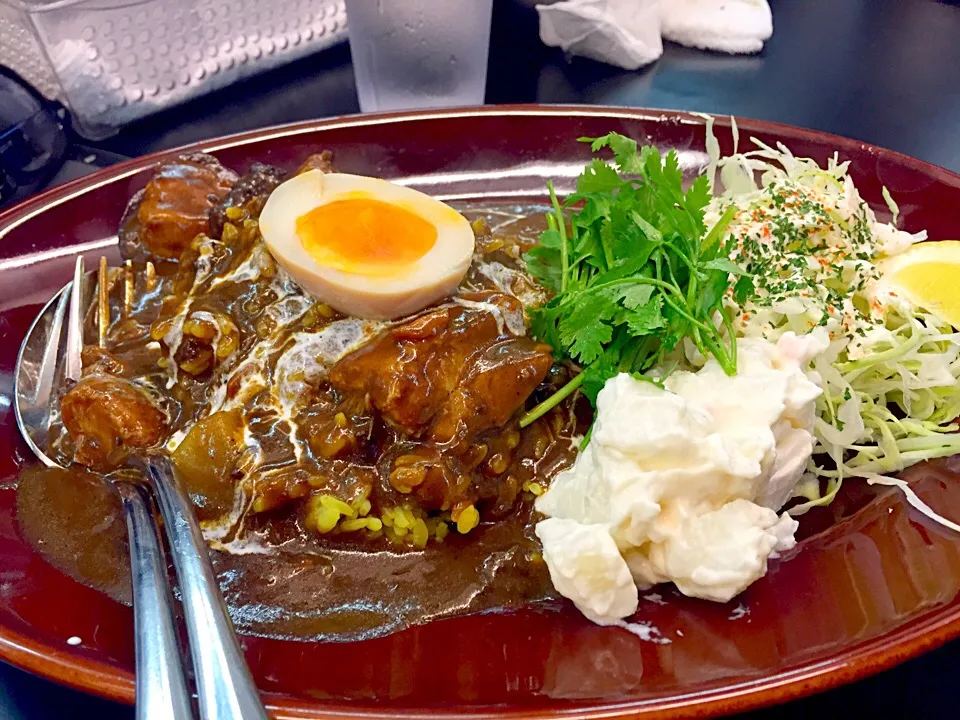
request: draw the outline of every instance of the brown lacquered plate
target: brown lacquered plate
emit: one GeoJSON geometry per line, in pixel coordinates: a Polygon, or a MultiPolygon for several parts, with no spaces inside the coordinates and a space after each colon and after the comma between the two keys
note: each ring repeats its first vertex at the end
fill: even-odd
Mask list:
{"type": "MultiPolygon", "coordinates": [[[[802,517],[799,546],[772,566],[768,575],[727,606],[687,599],[663,588],[642,598],[638,618],[653,624],[670,643],[649,643],[621,630],[596,627],[563,605],[445,620],[372,640],[350,643],[310,643],[243,637],[249,663],[275,717],[356,717],[705,717],[787,700],[880,671],[960,635],[960,536],[937,527],[907,507],[898,493],[849,482],[834,506],[802,517]]],[[[0,657],[37,674],[114,700],[134,701],[132,611],[54,570],[20,537],[15,516],[15,480],[31,453],[17,435],[11,405],[13,368],[18,346],[39,307],[68,280],[75,253],[115,255],[115,229],[129,197],[144,184],[159,154],[128,162],[44,193],[0,215],[0,557],[0,657]]],[[[257,160],[292,169],[317,148],[332,148],[343,171],[409,180],[420,189],[450,199],[521,203],[542,200],[548,177],[568,190],[590,151],[575,139],[615,131],[680,152],[682,165],[693,173],[705,164],[703,119],[683,113],[602,108],[532,106],[370,116],[304,123],[205,142],[189,148],[215,153],[223,163],[242,172],[257,160]]],[[[902,155],[846,139],[772,123],[740,120],[741,139],[752,135],[822,161],[838,151],[864,197],[886,216],[880,188],[885,185],[900,203],[902,228],[928,231],[932,240],[959,237],[960,176],[902,155]]],[[[960,520],[960,461],[948,460],[910,472],[917,493],[944,515],[960,520]]],[[[723,151],[730,152],[729,120],[719,118],[716,127],[723,151]]]]}

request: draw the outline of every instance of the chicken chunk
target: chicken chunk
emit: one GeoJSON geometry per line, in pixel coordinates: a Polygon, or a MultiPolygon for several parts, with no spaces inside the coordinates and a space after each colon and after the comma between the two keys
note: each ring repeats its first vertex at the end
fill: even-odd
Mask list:
{"type": "Polygon", "coordinates": [[[543,379],[552,363],[550,348],[524,337],[513,336],[505,330],[495,313],[496,303],[516,302],[512,297],[496,294],[487,301],[493,311],[455,306],[438,309],[388,331],[378,339],[340,361],[330,372],[329,379],[334,388],[343,393],[360,392],[368,394],[373,406],[392,425],[408,435],[418,436],[428,429],[435,440],[442,442],[504,424],[543,379]]]}
{"type": "Polygon", "coordinates": [[[179,157],[161,164],[142,192],[135,195],[123,218],[120,235],[121,251],[125,257],[140,260],[156,258],[165,259],[178,259],[183,251],[199,233],[209,232],[209,217],[212,209],[229,191],[239,177],[234,172],[224,167],[213,156],[198,153],[179,157]]]}
{"type": "Polygon", "coordinates": [[[444,443],[457,437],[469,437],[491,428],[503,426],[543,380],[552,365],[551,347],[535,343],[526,338],[508,338],[487,347],[477,354],[462,371],[455,387],[433,422],[430,433],[432,441],[444,443]]]}
{"type": "MultiPolygon", "coordinates": [[[[438,411],[445,397],[453,388],[459,368],[473,349],[464,342],[447,342],[455,334],[448,331],[451,319],[450,309],[440,309],[387,332],[378,339],[340,361],[330,372],[329,379],[334,388],[344,393],[356,392],[369,394],[373,405],[390,423],[409,435],[418,434],[438,411]]],[[[461,331],[468,340],[485,332],[482,321],[472,324],[470,331],[461,331]]],[[[495,333],[492,318],[489,324],[495,333]]]]}
{"type": "Polygon", "coordinates": [[[221,238],[224,226],[227,221],[227,209],[233,207],[244,208],[252,218],[257,219],[267,198],[286,177],[286,173],[281,169],[260,163],[254,163],[249,171],[238,179],[232,188],[210,212],[210,231],[213,238],[221,238]]]}
{"type": "Polygon", "coordinates": [[[99,373],[84,377],[63,396],[61,403],[62,420],[75,445],[74,461],[90,467],[107,468],[120,464],[132,450],[157,446],[167,435],[165,415],[154,404],[150,397],[127,379],[99,373]]]}

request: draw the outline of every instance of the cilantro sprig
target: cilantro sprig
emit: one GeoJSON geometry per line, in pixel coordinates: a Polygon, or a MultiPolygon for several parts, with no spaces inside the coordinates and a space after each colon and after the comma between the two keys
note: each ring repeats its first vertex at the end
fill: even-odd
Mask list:
{"type": "Polygon", "coordinates": [[[728,375],[736,372],[736,342],[730,319],[722,309],[722,300],[735,276],[738,300],[744,299],[752,290],[751,278],[732,262],[723,235],[736,210],[731,206],[707,234],[703,212],[711,197],[707,178],[699,176],[688,190],[683,190],[683,174],[674,150],[663,157],[653,145],[639,148],[634,140],[613,132],[601,138],[580,138],[596,152],[608,147],[613,151],[613,165],[599,158],[592,159],[577,180],[576,192],[561,203],[548,182],[552,210],[547,216],[548,229],[541,234],[538,245],[524,255],[529,273],[555,295],[546,305],[529,309],[533,336],[553,346],[557,359],[572,362],[580,370],[570,382],[521,418],[521,426],[529,425],[580,387],[593,404],[605,381],[623,371],[638,377],[664,359],[687,336],[704,355],[712,354],[728,375]]]}

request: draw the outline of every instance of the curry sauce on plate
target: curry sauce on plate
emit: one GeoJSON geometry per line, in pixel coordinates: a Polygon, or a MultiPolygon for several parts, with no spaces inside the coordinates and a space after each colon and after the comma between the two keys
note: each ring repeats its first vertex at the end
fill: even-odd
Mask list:
{"type": "MultiPolygon", "coordinates": [[[[133,197],[120,226],[120,248],[135,274],[132,290],[115,271],[110,294],[112,319],[103,348],[92,342],[83,351],[83,378],[63,392],[48,454],[69,469],[28,469],[19,482],[18,515],[24,534],[57,568],[123,602],[130,601],[123,515],[104,475],[124,471],[128,458],[143,452],[168,452],[194,503],[234,620],[243,632],[285,637],[349,639],[380,634],[439,617],[520,605],[554,596],[534,535],[532,502],[556,472],[570,464],[590,413],[567,400],[542,421],[521,429],[517,417],[569,380],[569,373],[526,330],[524,307],[544,301],[544,291],[524,273],[520,255],[542,227],[542,212],[534,208],[460,207],[472,222],[476,250],[472,265],[455,294],[409,317],[387,322],[349,317],[306,295],[270,256],[256,222],[266,198],[286,174],[259,163],[240,177],[207,155],[189,155],[161,164],[145,189],[133,197]]],[[[308,159],[302,170],[331,171],[331,157],[326,152],[308,159]]],[[[96,337],[91,312],[87,338],[96,337]]]]}

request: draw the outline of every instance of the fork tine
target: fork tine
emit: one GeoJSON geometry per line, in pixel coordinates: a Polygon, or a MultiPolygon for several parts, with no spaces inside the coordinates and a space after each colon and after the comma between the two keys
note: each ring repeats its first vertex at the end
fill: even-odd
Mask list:
{"type": "Polygon", "coordinates": [[[132,261],[129,259],[125,261],[123,270],[124,276],[124,315],[130,315],[134,301],[135,287],[135,278],[132,265],[132,261]]]}
{"type": "Polygon", "coordinates": [[[152,262],[148,261],[146,264],[146,287],[148,291],[152,291],[156,286],[157,282],[155,266],[152,262]]]}
{"type": "Polygon", "coordinates": [[[49,401],[53,394],[56,381],[57,360],[62,342],[64,320],[71,296],[69,285],[61,293],[49,328],[41,362],[39,369],[33,399],[34,407],[49,406],[49,401]]]}
{"type": "Polygon", "coordinates": [[[65,351],[65,378],[74,381],[79,381],[82,372],[81,353],[83,345],[83,316],[85,293],[85,276],[83,255],[77,257],[73,282],[71,288],[68,323],[67,344],[65,351]]]}
{"type": "Polygon", "coordinates": [[[109,295],[110,289],[107,261],[106,257],[101,256],[98,269],[97,291],[98,303],[97,308],[98,330],[98,344],[100,348],[104,348],[106,340],[107,331],[109,327],[110,319],[109,295]]]}

